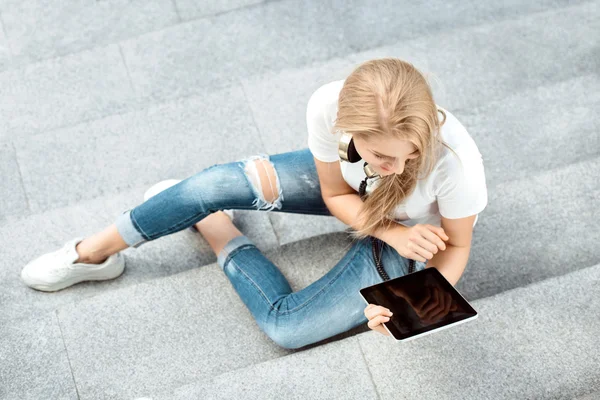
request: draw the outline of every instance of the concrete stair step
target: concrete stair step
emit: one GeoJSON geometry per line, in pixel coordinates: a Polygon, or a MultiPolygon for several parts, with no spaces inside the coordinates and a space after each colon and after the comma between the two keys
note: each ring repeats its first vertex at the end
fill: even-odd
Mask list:
{"type": "MultiPolygon", "coordinates": [[[[239,85],[239,80],[269,72],[277,72],[292,66],[300,69],[335,58],[343,58],[353,53],[362,52],[353,62],[377,55],[380,49],[388,57],[392,48],[409,50],[409,60],[425,52],[438,55],[437,61],[428,59],[436,74],[445,70],[440,63],[459,68],[463,77],[465,65],[470,65],[469,80],[484,78],[464,87],[477,89],[460,97],[457,92],[447,92],[458,98],[470,98],[484,86],[491,86],[507,77],[515,66],[530,73],[519,75],[521,84],[552,77],[555,73],[530,76],[540,62],[547,66],[559,59],[545,56],[561,49],[573,52],[575,70],[593,71],[596,57],[578,57],[590,45],[591,36],[580,35],[581,29],[593,29],[593,2],[556,0],[551,5],[542,0],[525,4],[519,1],[484,3],[471,0],[449,8],[444,2],[412,5],[400,11],[394,2],[373,7],[367,0],[356,1],[342,13],[338,6],[312,0],[299,7],[292,1],[269,2],[257,7],[247,7],[227,13],[170,26],[174,14],[166,10],[154,9],[162,14],[159,22],[152,13],[138,15],[141,34],[153,23],[160,30],[128,38],[127,29],[113,24],[97,25],[96,15],[85,29],[33,19],[21,20],[17,17],[14,22],[34,34],[11,38],[9,26],[9,42],[23,53],[15,56],[29,63],[0,73],[0,83],[4,89],[0,94],[0,137],[31,135],[145,108],[149,104],[239,85]],[[560,39],[538,46],[548,32],[528,26],[536,15],[568,15],[574,9],[587,10],[577,26],[559,27],[560,39]],[[495,36],[494,28],[512,25],[527,39],[512,39],[514,32],[506,30],[500,42],[489,39],[488,34],[495,36]],[[488,60],[469,61],[456,56],[456,45],[466,54],[479,47],[488,60]],[[102,29],[116,30],[112,41],[100,40],[95,47],[92,41],[101,36],[102,29]],[[453,42],[460,30],[471,33],[467,41],[453,42]],[[506,62],[508,57],[513,68],[499,69],[498,62],[506,62]],[[514,58],[515,47],[530,49],[514,58]],[[495,61],[493,69],[485,69],[490,59],[495,61]],[[581,43],[571,47],[561,47],[572,42],[581,43]],[[78,38],[88,28],[88,37],[78,38]],[[531,36],[537,43],[526,43],[531,36]],[[379,47],[370,54],[364,51],[379,47]],[[442,44],[441,53],[434,48],[442,44]],[[65,54],[48,60],[43,58],[65,54]]],[[[34,1],[50,18],[63,10],[50,7],[40,1],[34,1]]],[[[80,15],[89,18],[85,10],[74,10],[74,21],[80,15]]],[[[564,65],[563,73],[574,68],[564,65]]],[[[4,62],[0,54],[0,69],[4,62]]],[[[162,1],[164,8],[171,6],[162,1]]]]}
{"type": "MultiPolygon", "coordinates": [[[[600,86],[597,75],[588,75],[551,85],[522,92],[477,108],[459,117],[465,120],[484,156],[488,181],[489,204],[478,223],[475,234],[471,263],[514,265],[516,275],[504,275],[502,270],[486,271],[487,277],[473,278],[468,274],[480,272],[467,270],[464,290],[472,296],[489,295],[517,286],[520,279],[525,283],[561,273],[564,262],[576,257],[590,266],[598,256],[586,250],[587,242],[581,242],[577,235],[587,231],[586,237],[594,238],[599,232],[587,214],[593,210],[598,189],[593,177],[599,173],[597,161],[599,134],[591,128],[596,115],[591,109],[600,102],[598,95],[568,96],[570,88],[578,88],[577,92],[600,86]],[[552,267],[525,273],[520,265],[526,261],[538,261],[540,257],[552,267]],[[505,116],[514,114],[515,108],[532,117],[519,123],[508,121],[505,116]],[[534,234],[529,227],[533,225],[550,235],[534,234]],[[564,122],[559,111],[570,112],[569,123],[564,122]],[[477,253],[480,241],[485,242],[486,252],[477,253]],[[514,234],[523,236],[514,249],[514,234]],[[568,182],[574,189],[565,193],[564,182],[568,182]],[[508,179],[521,179],[514,187],[508,179]],[[507,124],[511,127],[507,133],[500,127],[507,124]],[[538,99],[533,106],[528,101],[529,97],[538,99]],[[555,109],[555,113],[543,114],[547,109],[555,109]],[[514,250],[508,253],[502,246],[508,246],[514,250]],[[534,246],[538,251],[531,252],[527,246],[534,246]],[[537,178],[537,170],[545,171],[537,178]],[[508,135],[508,140],[497,139],[508,135]],[[573,244],[565,248],[565,242],[573,244]],[[544,147],[544,152],[535,151],[544,147]]],[[[97,188],[100,197],[25,217],[14,217],[0,228],[0,236],[5,244],[5,262],[8,267],[2,270],[8,286],[2,296],[8,311],[0,319],[21,318],[23,309],[44,311],[57,305],[125,285],[165,276],[212,262],[216,259],[202,237],[186,232],[145,245],[143,253],[127,248],[125,255],[136,253],[129,261],[128,273],[117,281],[83,283],[51,297],[24,287],[18,277],[21,268],[31,259],[61,246],[66,240],[77,235],[88,236],[111,224],[121,211],[141,203],[144,191],[152,184],[140,185],[136,179],[125,191],[104,193],[101,187],[97,188]]],[[[347,227],[333,217],[288,214],[274,212],[267,215],[250,211],[238,211],[237,226],[263,250],[321,234],[342,231],[347,227]]],[[[181,178],[194,173],[189,165],[181,175],[169,174],[153,181],[169,178],[181,178]]],[[[64,189],[77,197],[78,189],[69,182],[70,176],[65,176],[64,189]]],[[[60,194],[55,188],[51,193],[60,194]]]]}
{"type": "MultiPolygon", "coordinates": [[[[25,134],[0,136],[0,170],[7,179],[0,183],[8,194],[0,200],[1,210],[0,218],[9,219],[56,208],[131,188],[132,183],[149,185],[163,179],[185,177],[217,162],[228,162],[261,152],[274,154],[306,147],[305,107],[309,96],[321,83],[345,77],[356,63],[376,54],[365,52],[348,58],[332,60],[309,67],[262,75],[244,80],[242,86],[206,89],[194,96],[151,105],[143,110],[113,115],[68,127],[36,134],[25,134]],[[313,83],[307,85],[295,85],[300,80],[313,83]]],[[[552,129],[554,123],[562,124],[563,131],[569,130],[559,112],[546,116],[544,107],[569,107],[581,125],[576,134],[586,133],[592,125],[584,122],[596,116],[591,110],[598,97],[593,95],[588,105],[583,96],[574,97],[573,104],[568,103],[574,92],[566,96],[556,95],[554,90],[568,94],[570,82],[578,88],[587,85],[598,86],[597,75],[588,73],[598,69],[597,58],[588,56],[594,51],[593,34],[598,28],[596,20],[572,26],[570,21],[589,19],[589,3],[584,4],[528,16],[515,20],[498,22],[487,27],[470,27],[441,36],[430,36],[375,50],[380,55],[405,57],[426,71],[434,71],[442,79],[444,87],[438,87],[439,103],[461,118],[482,149],[487,162],[486,144],[497,146],[501,136],[497,131],[507,124],[513,129],[526,128],[535,132],[540,128],[552,129]],[[538,42],[546,35],[545,25],[569,32],[556,46],[540,46],[538,42]],[[504,55],[502,71],[498,71],[498,60],[493,57],[482,57],[481,53],[489,50],[490,43],[505,43],[493,53],[504,55]],[[464,80],[464,65],[473,65],[482,81],[464,80]],[[506,44],[507,32],[515,32],[529,40],[518,39],[506,44]],[[525,114],[502,101],[506,99],[516,101],[525,114]],[[575,62],[558,62],[567,51],[575,62]],[[538,105],[527,100],[529,95],[542,96],[538,105]],[[488,40],[468,41],[468,37],[484,37],[488,40]],[[524,81],[532,69],[540,73],[524,81]],[[512,57],[511,50],[530,58],[512,57]],[[514,123],[499,111],[511,113],[514,123]],[[460,61],[450,54],[460,50],[460,61]],[[482,106],[485,113],[474,115],[482,106]],[[495,101],[493,109],[484,106],[495,101]],[[448,57],[439,57],[445,51],[448,57]]],[[[45,105],[35,110],[48,110],[53,118],[78,108],[63,106],[53,109],[51,100],[35,95],[45,105]]],[[[282,237],[282,243],[298,240],[300,236],[282,237]]],[[[12,113],[8,121],[23,121],[12,113]]],[[[69,82],[68,76],[61,72],[61,82],[69,82]]],[[[81,79],[81,68],[73,68],[78,72],[77,79],[81,79]]],[[[51,88],[43,93],[59,93],[51,88]]],[[[592,141],[586,151],[594,148],[592,141]]]]}
{"type": "MultiPolygon", "coordinates": [[[[87,48],[108,29],[92,22],[87,40],[66,37],[58,48],[55,39],[75,34],[71,24],[55,24],[47,4],[31,0],[50,15],[45,21],[29,20],[22,29],[39,28],[19,56],[23,62],[39,61],[0,73],[0,193],[0,235],[2,262],[0,269],[0,398],[115,398],[207,396],[260,397],[387,398],[406,397],[495,398],[535,397],[591,399],[600,389],[597,329],[600,230],[597,225],[600,165],[597,107],[599,100],[596,1],[462,3],[449,8],[446,3],[411,6],[400,11],[393,1],[374,7],[366,1],[355,1],[341,14],[333,5],[284,1],[251,7],[133,37],[151,24],[160,30],[170,21],[169,2],[151,10],[145,7],[130,28],[116,27],[115,36],[98,47],[87,48]],[[345,77],[358,62],[384,56],[400,57],[433,74],[436,100],[462,120],[484,155],[490,200],[476,227],[469,264],[457,288],[482,312],[478,321],[400,346],[363,325],[299,351],[282,349],[262,333],[224,275],[204,239],[185,230],[145,245],[143,251],[125,250],[127,271],[117,280],[79,284],[53,295],[32,290],[20,283],[19,272],[28,260],[57,248],[75,235],[89,236],[110,224],[122,210],[141,203],[144,190],[160,180],[185,177],[215,163],[227,162],[261,152],[273,154],[306,147],[305,112],[307,98],[320,84],[345,77]],[[260,41],[268,30],[287,32],[287,36],[260,41]],[[381,365],[383,353],[396,370],[381,365]],[[360,30],[346,29],[363,20],[360,30]]],[[[282,271],[296,291],[324,275],[345,253],[349,245],[343,225],[333,217],[239,211],[236,224],[282,271]]],[[[10,37],[16,27],[4,25],[20,2],[13,2],[2,8],[3,23],[12,51],[24,44],[10,37]]],[[[0,70],[13,66],[11,59],[0,53],[0,70]]],[[[198,9],[178,0],[194,19],[198,9]]],[[[0,31],[0,45],[8,41],[0,31]]]]}
{"type": "Polygon", "coordinates": [[[246,399],[262,399],[343,398],[347,399],[450,398],[472,399],[561,398],[595,399],[600,389],[600,373],[596,367],[600,362],[599,314],[600,264],[471,302],[480,315],[477,320],[405,343],[399,343],[374,331],[365,332],[353,337],[222,374],[185,385],[158,395],[152,394],[152,399],[230,399],[242,396],[246,399]]]}
{"type": "MultiPolygon", "coordinates": [[[[142,397],[163,389],[175,388],[194,382],[202,382],[228,372],[278,358],[299,351],[281,348],[262,332],[218,265],[214,263],[173,275],[112,290],[57,307],[57,319],[81,397],[142,397]],[[115,371],[128,377],[126,381],[115,382],[113,378],[115,371]]],[[[600,263],[600,256],[594,247],[600,238],[600,230],[593,224],[592,209],[599,190],[598,183],[589,178],[600,165],[599,157],[520,180],[502,184],[502,200],[491,198],[494,205],[478,224],[469,265],[457,288],[467,299],[476,301],[513,290],[517,293],[552,279],[560,280],[567,276],[578,276],[578,286],[586,268],[600,263]],[[521,197],[524,192],[534,200],[543,192],[551,199],[533,208],[521,197]],[[569,181],[567,190],[555,183],[569,181]],[[556,206],[562,211],[556,215],[551,212],[556,206]],[[564,228],[556,235],[558,226],[564,228]]],[[[295,292],[327,273],[350,247],[347,234],[341,232],[314,237],[279,247],[264,253],[280,268],[295,292]]],[[[345,343],[347,339],[370,330],[364,325],[307,347],[303,351],[335,342],[345,343]]],[[[570,319],[559,309],[551,323],[571,324],[583,318],[570,319]]],[[[555,315],[544,308],[535,308],[540,316],[555,315]]],[[[549,329],[540,332],[540,337],[553,338],[549,329]]],[[[575,369],[571,381],[585,377],[575,369]]],[[[582,343],[569,346],[573,352],[581,350],[582,343]]],[[[506,310],[498,310],[493,313],[500,319],[506,310]]],[[[491,339],[481,339],[481,349],[491,339]]],[[[580,292],[592,296],[592,288],[580,292]]],[[[380,348],[379,344],[361,348],[380,348]]],[[[571,295],[571,289],[565,289],[565,295],[571,295]]],[[[587,281],[595,282],[593,273],[587,281]]],[[[506,298],[498,304],[508,304],[506,298]]],[[[465,347],[455,343],[454,348],[465,347]]],[[[469,385],[477,385],[470,379],[469,385]]]]}
{"type": "MultiPolygon", "coordinates": [[[[552,88],[563,82],[595,74],[600,67],[598,57],[594,57],[597,45],[594,39],[600,23],[593,16],[594,3],[585,3],[555,10],[551,9],[539,13],[477,26],[468,26],[447,32],[427,34],[408,40],[398,40],[392,44],[301,67],[291,67],[242,79],[244,90],[267,152],[274,153],[289,151],[307,146],[306,121],[306,104],[313,92],[323,84],[346,78],[358,64],[373,58],[397,57],[412,63],[427,76],[433,89],[436,102],[458,116],[493,102],[501,103],[505,99],[522,94],[534,95],[538,87],[552,88]],[[548,40],[554,35],[550,29],[565,33],[560,40],[548,40]],[[299,81],[307,83],[298,86],[299,81]]],[[[565,105],[567,100],[541,91],[544,103],[551,98],[565,105]]],[[[579,104],[585,98],[574,89],[571,93],[579,104]]],[[[509,119],[505,116],[495,123],[501,127],[509,119]]],[[[485,139],[485,135],[477,136],[479,132],[472,130],[476,140],[485,139]]],[[[537,115],[530,115],[527,121],[536,121],[537,115]]],[[[534,101],[529,107],[536,107],[534,101]]]]}

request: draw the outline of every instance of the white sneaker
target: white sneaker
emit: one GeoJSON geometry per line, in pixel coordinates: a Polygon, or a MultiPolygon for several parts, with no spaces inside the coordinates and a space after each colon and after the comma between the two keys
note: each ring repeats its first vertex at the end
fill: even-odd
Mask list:
{"type": "MultiPolygon", "coordinates": [[[[144,194],[144,202],[155,195],[182,181],[181,180],[171,179],[169,180],[165,180],[158,183],[149,188],[144,194]]],[[[233,223],[234,217],[234,210],[230,209],[228,210],[223,210],[224,213],[227,214],[233,223]]],[[[198,232],[194,225],[189,228],[194,231],[198,232]]]]}
{"type": "Polygon", "coordinates": [[[56,251],[45,254],[28,263],[23,269],[20,276],[27,286],[37,290],[49,292],[57,291],[83,281],[106,280],[113,279],[121,275],[124,270],[125,263],[123,255],[119,252],[112,255],[101,264],[73,263],[80,257],[75,246],[85,238],[78,237],[68,241],[62,248],[56,251]]]}

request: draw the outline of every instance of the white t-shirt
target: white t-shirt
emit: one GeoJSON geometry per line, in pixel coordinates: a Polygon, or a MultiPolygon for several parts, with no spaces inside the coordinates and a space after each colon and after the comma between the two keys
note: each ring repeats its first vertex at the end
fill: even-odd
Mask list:
{"type": "MultiPolygon", "coordinates": [[[[488,199],[483,160],[477,146],[464,127],[450,112],[438,106],[446,113],[446,120],[440,131],[441,137],[459,156],[462,164],[452,152],[443,145],[440,150],[440,156],[433,170],[427,179],[418,180],[414,191],[395,208],[393,215],[396,222],[408,226],[413,226],[419,223],[441,226],[441,217],[455,219],[478,214],[486,207],[488,199]]],[[[364,162],[349,163],[340,159],[338,149],[341,132],[331,133],[331,129],[337,117],[339,94],[345,79],[326,84],[317,89],[309,99],[307,109],[308,147],[316,159],[325,162],[339,161],[344,180],[358,192],[359,185],[366,176],[363,169],[364,162]]],[[[369,178],[366,192],[370,193],[377,185],[379,180],[369,178]]],[[[444,117],[439,113],[440,122],[444,117]]],[[[477,223],[477,215],[473,227],[477,223]]]]}

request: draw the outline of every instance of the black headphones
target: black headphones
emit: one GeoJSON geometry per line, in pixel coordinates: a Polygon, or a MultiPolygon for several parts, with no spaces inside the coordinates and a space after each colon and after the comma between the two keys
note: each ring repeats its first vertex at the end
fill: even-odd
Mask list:
{"type": "MultiPolygon", "coordinates": [[[[351,163],[355,163],[362,160],[354,145],[352,135],[346,132],[343,132],[340,138],[338,152],[341,160],[351,163]]],[[[367,162],[364,162],[363,167],[366,176],[359,186],[359,196],[364,202],[366,198],[366,188],[368,179],[377,179],[381,176],[369,166],[367,162]]]]}
{"type": "MultiPolygon", "coordinates": [[[[351,163],[355,163],[362,160],[354,145],[352,135],[346,132],[343,132],[340,138],[338,150],[338,154],[342,160],[351,163]]],[[[379,174],[370,167],[366,161],[363,166],[363,170],[368,178],[372,178],[379,177],[379,174]]]]}

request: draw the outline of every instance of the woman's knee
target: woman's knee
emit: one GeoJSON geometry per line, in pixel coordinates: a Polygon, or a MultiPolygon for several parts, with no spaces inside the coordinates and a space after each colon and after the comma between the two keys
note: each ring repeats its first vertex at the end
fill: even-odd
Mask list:
{"type": "Polygon", "coordinates": [[[293,319],[289,319],[283,314],[278,313],[277,316],[273,315],[268,321],[259,323],[261,330],[274,342],[281,347],[287,349],[296,349],[305,345],[306,336],[302,331],[300,327],[295,324],[293,319]]]}
{"type": "Polygon", "coordinates": [[[259,210],[265,208],[271,209],[275,208],[282,209],[283,195],[279,177],[273,163],[269,160],[269,156],[265,154],[260,154],[249,158],[243,161],[243,169],[257,197],[255,204],[259,210]]]}
{"type": "Polygon", "coordinates": [[[302,332],[279,329],[278,331],[269,331],[268,336],[278,345],[283,348],[288,349],[297,349],[305,346],[311,344],[307,342],[306,338],[300,333],[302,332]]]}
{"type": "Polygon", "coordinates": [[[206,200],[209,204],[213,202],[210,196],[213,191],[218,198],[222,198],[225,192],[235,190],[235,196],[240,196],[240,185],[249,185],[251,190],[243,195],[253,197],[253,205],[259,210],[282,209],[283,195],[279,175],[268,154],[258,154],[239,161],[221,164],[214,164],[193,175],[182,182],[184,195],[192,201],[206,200]]]}

